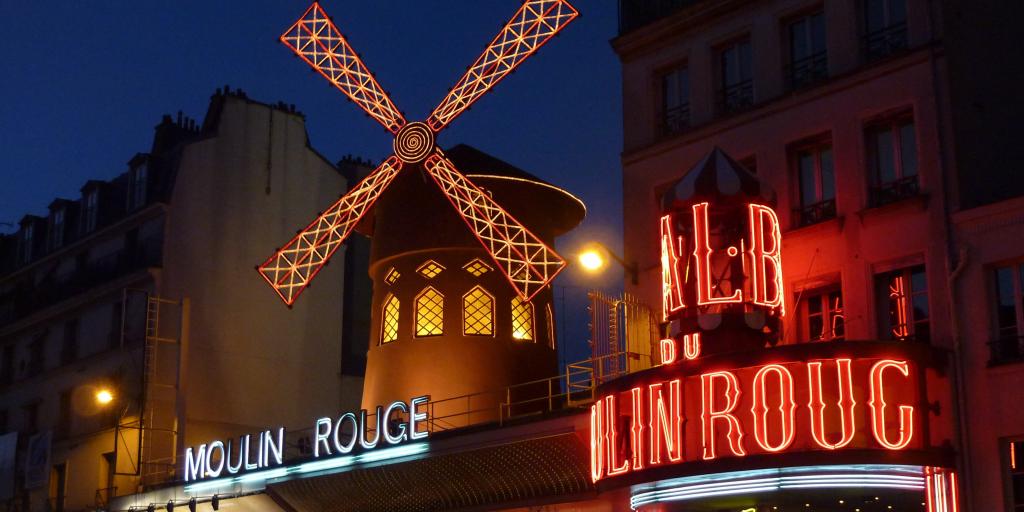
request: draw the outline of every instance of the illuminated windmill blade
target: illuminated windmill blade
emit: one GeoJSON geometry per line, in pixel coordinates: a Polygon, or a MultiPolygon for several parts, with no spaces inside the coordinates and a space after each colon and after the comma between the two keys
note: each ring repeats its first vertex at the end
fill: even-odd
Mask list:
{"type": "Polygon", "coordinates": [[[550,283],[567,264],[562,258],[496,203],[488,194],[477,187],[458,171],[452,163],[438,150],[423,162],[426,169],[503,272],[521,297],[528,300],[550,283]]]}
{"type": "Polygon", "coordinates": [[[369,71],[338,29],[328,17],[318,3],[314,3],[299,20],[280,37],[281,41],[359,106],[391,132],[396,133],[407,121],[369,71]]]}
{"type": "Polygon", "coordinates": [[[401,169],[402,163],[392,155],[353,189],[342,197],[280,249],[258,267],[258,271],[275,290],[283,301],[290,306],[329,259],[401,169]]]}
{"type": "Polygon", "coordinates": [[[481,96],[563,28],[580,13],[566,0],[527,0],[514,15],[428,118],[427,123],[435,132],[439,132],[481,96]]]}

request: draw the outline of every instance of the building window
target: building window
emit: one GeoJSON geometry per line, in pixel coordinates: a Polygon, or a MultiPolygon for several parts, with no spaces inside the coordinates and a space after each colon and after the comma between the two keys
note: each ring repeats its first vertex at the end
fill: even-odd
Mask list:
{"type": "Polygon", "coordinates": [[[753,104],[752,62],[751,45],[749,39],[744,39],[719,49],[718,57],[721,87],[719,93],[719,107],[720,113],[731,113],[747,107],[753,104]]]}
{"type": "Polygon", "coordinates": [[[788,73],[789,85],[791,89],[798,89],[828,77],[824,12],[819,11],[812,14],[803,16],[789,22],[788,26],[789,62],[788,73]]]}
{"type": "Polygon", "coordinates": [[[384,278],[385,282],[390,285],[394,284],[400,277],[400,273],[393,267],[389,269],[384,278]]]}
{"type": "Polygon", "coordinates": [[[661,75],[661,81],[662,134],[670,134],[681,132],[690,126],[690,88],[688,68],[683,64],[661,75]]]}
{"type": "Polygon", "coordinates": [[[0,410],[0,435],[8,433],[9,427],[8,410],[0,410]]]}
{"type": "Polygon", "coordinates": [[[21,250],[21,260],[24,265],[32,261],[34,245],[34,224],[30,222],[24,225],[22,229],[21,250]]]}
{"type": "Polygon", "coordinates": [[[462,267],[465,271],[476,277],[478,277],[492,270],[492,268],[488,265],[479,259],[475,258],[462,267]]]}
{"type": "Polygon", "coordinates": [[[62,438],[66,438],[71,434],[72,420],[72,390],[66,390],[59,395],[59,406],[56,433],[57,437],[62,438]]]}
{"type": "Polygon", "coordinates": [[[51,250],[60,248],[64,244],[65,221],[65,210],[61,208],[52,212],[50,220],[50,227],[49,231],[50,241],[50,246],[51,250]]]}
{"type": "Polygon", "coordinates": [[[13,344],[10,344],[3,347],[2,356],[0,356],[0,386],[10,384],[14,378],[14,358],[15,348],[13,344]]]}
{"type": "Polygon", "coordinates": [[[864,46],[865,57],[869,60],[880,58],[887,56],[907,48],[908,44],[907,35],[907,17],[905,0],[864,0],[864,21],[865,25],[864,46]]]}
{"type": "Polygon", "coordinates": [[[1010,500],[1010,510],[1019,511],[1024,509],[1024,441],[1019,440],[1009,442],[1008,459],[1008,469],[1010,500]]]}
{"type": "Polygon", "coordinates": [[[480,286],[476,286],[463,297],[463,331],[465,335],[477,335],[490,336],[494,335],[494,298],[480,286]]]}
{"type": "Polygon", "coordinates": [[[83,232],[86,233],[92,232],[97,226],[98,210],[98,190],[91,190],[86,195],[84,199],[84,204],[82,220],[83,232]]]}
{"type": "Polygon", "coordinates": [[[516,340],[521,340],[530,341],[534,340],[534,307],[532,303],[524,300],[518,296],[513,297],[511,304],[512,320],[512,337],[516,340]]]}
{"type": "Polygon", "coordinates": [[[110,326],[108,338],[108,348],[116,348],[121,346],[121,341],[123,326],[123,303],[119,301],[112,305],[110,321],[110,326]]]}
{"type": "Polygon", "coordinates": [[[423,276],[429,279],[436,277],[439,274],[446,268],[441,265],[433,260],[428,260],[415,270],[423,276]]]}
{"type": "Polygon", "coordinates": [[[67,475],[67,467],[66,463],[61,463],[53,466],[50,478],[49,502],[52,508],[49,509],[55,512],[64,512],[66,509],[65,505],[66,497],[67,475]]]}
{"type": "Polygon", "coordinates": [[[381,324],[382,328],[381,335],[381,343],[388,343],[398,340],[398,326],[400,306],[399,299],[393,295],[389,293],[385,298],[383,303],[381,324]]]}
{"type": "Polygon", "coordinates": [[[62,365],[70,364],[78,358],[79,354],[79,323],[77,319],[67,321],[64,325],[63,339],[60,356],[62,365]]]}
{"type": "Polygon", "coordinates": [[[1024,360],[1024,333],[1022,329],[1024,325],[1024,266],[1018,264],[995,269],[995,338],[990,344],[990,364],[997,364],[1024,360]]]}
{"type": "Polygon", "coordinates": [[[147,199],[148,177],[148,165],[144,163],[134,169],[132,175],[132,189],[129,198],[129,209],[139,208],[145,204],[147,199]]]}
{"type": "Polygon", "coordinates": [[[794,164],[796,168],[799,193],[798,221],[801,226],[813,224],[836,217],[835,186],[835,176],[831,140],[826,140],[810,144],[798,146],[793,153],[794,164]]]}
{"type": "Polygon", "coordinates": [[[437,336],[443,334],[443,319],[444,299],[442,294],[432,287],[427,287],[415,298],[415,336],[420,337],[437,336]]]}
{"type": "Polygon", "coordinates": [[[900,118],[871,126],[867,131],[866,136],[871,183],[871,198],[872,206],[880,206],[919,194],[918,167],[915,127],[913,120],[907,117],[900,118]]]}
{"type": "Polygon", "coordinates": [[[39,411],[39,402],[37,401],[26,404],[22,406],[23,422],[23,426],[22,431],[27,434],[35,433],[38,429],[39,411]]]}
{"type": "Polygon", "coordinates": [[[880,335],[882,339],[929,341],[930,333],[930,311],[927,291],[927,281],[924,265],[881,274],[876,279],[876,289],[878,294],[880,335]]]}
{"type": "Polygon", "coordinates": [[[806,341],[818,341],[841,340],[845,335],[845,321],[842,294],[841,290],[835,290],[811,292],[805,295],[800,306],[801,326],[803,330],[803,336],[806,341]]]}
{"type": "Polygon", "coordinates": [[[37,375],[43,371],[45,367],[45,348],[46,334],[42,333],[35,336],[32,342],[29,346],[29,356],[26,370],[29,377],[37,375]]]}

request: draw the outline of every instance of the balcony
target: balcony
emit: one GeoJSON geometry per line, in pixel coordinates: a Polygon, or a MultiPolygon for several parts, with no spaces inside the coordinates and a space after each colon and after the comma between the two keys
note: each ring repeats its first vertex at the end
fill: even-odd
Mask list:
{"type": "Polygon", "coordinates": [[[719,93],[718,104],[718,111],[722,114],[727,114],[737,112],[753,105],[753,84],[752,80],[746,80],[735,84],[724,87],[719,93]]]}
{"type": "Polygon", "coordinates": [[[689,103],[666,109],[663,115],[662,122],[662,134],[669,135],[679,133],[687,130],[690,126],[690,108],[689,103]]]}
{"type": "Polygon", "coordinates": [[[826,79],[828,76],[827,53],[824,51],[817,53],[792,62],[787,69],[788,86],[791,91],[803,88],[826,79]]]}
{"type": "Polygon", "coordinates": [[[864,51],[865,59],[869,61],[883,58],[892,55],[908,48],[907,30],[907,26],[906,22],[898,23],[867,33],[864,37],[864,51]]]}
{"type": "Polygon", "coordinates": [[[48,278],[34,285],[24,285],[4,297],[0,297],[0,327],[25,317],[39,310],[100,285],[145,268],[160,266],[162,257],[162,240],[155,238],[148,240],[139,241],[134,248],[120,250],[105,257],[90,261],[69,274],[60,278],[48,278]]]}
{"type": "Polygon", "coordinates": [[[870,203],[872,207],[877,207],[882,206],[920,195],[920,189],[918,177],[915,175],[905,177],[879,185],[873,186],[871,189],[870,203]]]}
{"type": "Polygon", "coordinates": [[[800,227],[819,223],[837,217],[836,204],[834,199],[827,200],[805,206],[795,210],[800,227]]]}
{"type": "Polygon", "coordinates": [[[1024,337],[1020,336],[1005,336],[989,342],[990,355],[989,366],[995,366],[1013,363],[1024,362],[1024,337]]]}
{"type": "Polygon", "coordinates": [[[636,29],[670,15],[685,7],[698,3],[701,0],[619,0],[618,8],[619,16],[619,36],[623,35],[636,29]]]}

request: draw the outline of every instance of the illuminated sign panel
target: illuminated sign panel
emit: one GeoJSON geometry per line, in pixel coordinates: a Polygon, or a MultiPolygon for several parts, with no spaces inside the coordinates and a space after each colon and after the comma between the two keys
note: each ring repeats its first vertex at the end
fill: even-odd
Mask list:
{"type": "MultiPolygon", "coordinates": [[[[423,427],[429,416],[422,408],[429,400],[429,396],[420,396],[407,401],[396,401],[386,407],[377,406],[375,414],[368,414],[365,409],[357,413],[347,412],[334,419],[328,417],[316,420],[312,445],[312,456],[314,460],[328,459],[358,451],[366,452],[381,447],[396,445],[426,438],[429,434],[423,427]]],[[[284,462],[285,428],[273,429],[254,434],[241,435],[238,439],[216,440],[186,449],[184,473],[185,482],[193,482],[206,479],[212,479],[283,466],[284,462]]]]}
{"type": "Polygon", "coordinates": [[[698,370],[695,365],[668,365],[648,372],[652,377],[639,374],[621,380],[619,389],[605,394],[591,406],[591,472],[594,481],[640,470],[674,464],[758,455],[849,449],[891,451],[923,447],[919,425],[923,419],[919,411],[919,370],[912,359],[870,356],[784,361],[728,369],[698,370]]]}

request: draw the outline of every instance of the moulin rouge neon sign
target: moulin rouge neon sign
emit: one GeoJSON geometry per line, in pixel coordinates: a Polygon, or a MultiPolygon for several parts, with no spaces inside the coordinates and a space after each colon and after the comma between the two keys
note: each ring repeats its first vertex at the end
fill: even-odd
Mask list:
{"type": "MultiPolygon", "coordinates": [[[[386,407],[378,406],[374,415],[365,411],[343,413],[335,420],[327,416],[317,420],[314,429],[314,437],[311,441],[312,458],[316,460],[344,456],[355,451],[367,451],[381,447],[425,439],[430,434],[422,427],[428,420],[428,413],[423,410],[429,401],[429,396],[420,396],[407,401],[395,401],[386,407]]],[[[285,428],[281,427],[273,430],[269,429],[254,435],[248,434],[240,436],[237,440],[217,440],[186,449],[184,478],[186,482],[232,476],[248,472],[284,466],[285,428]]]]}
{"type": "Polygon", "coordinates": [[[662,465],[751,455],[820,450],[861,449],[902,450],[916,445],[917,403],[915,367],[909,360],[873,358],[834,358],[818,360],[774,363],[742,368],[704,372],[645,382],[602,396],[591,406],[590,424],[591,468],[593,481],[662,465]]]}

